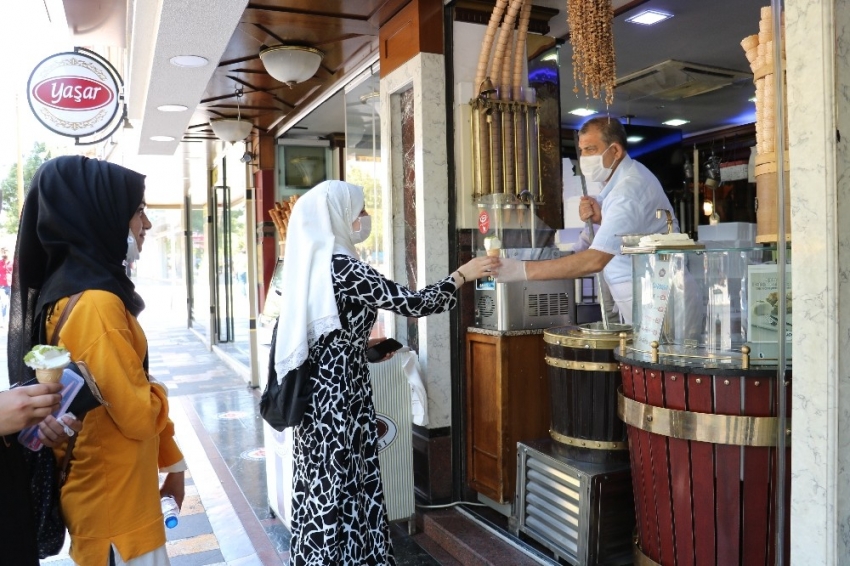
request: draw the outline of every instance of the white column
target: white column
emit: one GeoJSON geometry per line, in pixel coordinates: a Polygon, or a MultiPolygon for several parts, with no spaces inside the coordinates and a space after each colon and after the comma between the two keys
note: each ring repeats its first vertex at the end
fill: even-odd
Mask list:
{"type": "MultiPolygon", "coordinates": [[[[392,103],[391,97],[412,87],[413,92],[416,201],[417,277],[420,288],[444,278],[451,270],[448,261],[449,242],[448,223],[448,193],[445,90],[445,59],[443,55],[420,53],[381,80],[381,116],[391,116],[388,123],[382,125],[382,153],[390,177],[388,186],[393,187],[395,279],[403,281],[405,273],[403,242],[402,178],[400,142],[399,105],[392,103]]],[[[424,373],[429,405],[429,428],[451,426],[451,362],[450,319],[447,313],[419,319],[420,362],[424,373]]]]}
{"type": "Polygon", "coordinates": [[[792,434],[791,564],[820,565],[846,564],[850,558],[850,410],[850,265],[847,258],[850,251],[850,153],[848,149],[850,98],[850,8],[844,0],[786,0],[786,37],[790,151],[793,310],[794,314],[792,434]]]}

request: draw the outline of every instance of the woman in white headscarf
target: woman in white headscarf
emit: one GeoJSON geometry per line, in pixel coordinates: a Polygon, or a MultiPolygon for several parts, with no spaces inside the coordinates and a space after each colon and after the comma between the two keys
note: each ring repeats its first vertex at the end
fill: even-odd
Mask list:
{"type": "Polygon", "coordinates": [[[487,275],[498,263],[491,257],[475,258],[439,282],[415,292],[386,278],[366,263],[359,261],[354,245],[367,239],[372,222],[364,207],[363,188],[339,181],[328,181],[315,186],[296,202],[289,221],[282,283],[287,299],[283,301],[275,345],[275,368],[279,377],[299,366],[309,357],[315,363],[312,374],[313,396],[300,425],[295,428],[292,535],[290,553],[292,566],[340,564],[375,565],[394,564],[377,455],[377,430],[366,356],[370,333],[380,308],[408,317],[419,317],[447,311],[456,305],[455,291],[464,283],[487,275]]]}

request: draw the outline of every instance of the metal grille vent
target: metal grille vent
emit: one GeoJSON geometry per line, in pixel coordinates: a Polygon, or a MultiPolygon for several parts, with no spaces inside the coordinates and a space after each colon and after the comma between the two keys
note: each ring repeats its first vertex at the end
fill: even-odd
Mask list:
{"type": "Polygon", "coordinates": [[[686,98],[721,88],[743,79],[751,80],[752,76],[748,73],[727,69],[674,60],[668,60],[619,78],[616,83],[616,94],[622,100],[633,100],[648,97],[670,100],[686,98]]]}
{"type": "Polygon", "coordinates": [[[532,317],[541,316],[561,316],[570,314],[570,303],[568,293],[549,293],[547,294],[534,294],[528,295],[528,315],[532,317]]]}
{"type": "Polygon", "coordinates": [[[479,297],[476,307],[478,311],[478,315],[483,318],[486,318],[494,315],[495,311],[495,302],[491,296],[487,295],[483,295],[479,297]]]}
{"type": "Polygon", "coordinates": [[[583,543],[582,539],[581,510],[583,499],[580,479],[565,473],[530,455],[526,462],[528,469],[526,474],[525,519],[526,528],[533,531],[551,547],[559,549],[565,556],[575,560],[579,553],[579,546],[583,543]]]}

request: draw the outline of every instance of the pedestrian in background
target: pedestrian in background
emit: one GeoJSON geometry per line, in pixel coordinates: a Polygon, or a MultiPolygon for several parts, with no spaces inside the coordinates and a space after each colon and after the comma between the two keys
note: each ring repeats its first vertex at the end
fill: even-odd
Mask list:
{"type": "Polygon", "coordinates": [[[0,248],[0,290],[2,290],[2,296],[0,296],[0,326],[5,326],[7,323],[7,319],[10,291],[10,287],[12,264],[8,257],[7,248],[0,248]]]}

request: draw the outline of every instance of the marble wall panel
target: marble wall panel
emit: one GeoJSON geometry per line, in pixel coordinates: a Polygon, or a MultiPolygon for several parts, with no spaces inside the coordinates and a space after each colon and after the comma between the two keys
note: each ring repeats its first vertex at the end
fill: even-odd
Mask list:
{"type": "MultiPolygon", "coordinates": [[[[405,241],[405,204],[401,194],[405,185],[405,159],[401,141],[403,137],[401,93],[410,90],[412,98],[414,140],[413,163],[415,192],[416,258],[416,282],[419,287],[435,282],[447,276],[453,267],[448,265],[448,185],[446,148],[445,59],[442,55],[422,53],[381,79],[382,115],[391,118],[382,122],[383,133],[390,142],[383,145],[383,156],[387,161],[394,198],[394,213],[393,232],[397,244],[394,250],[397,280],[407,280],[407,253],[399,243],[405,241]]],[[[445,313],[419,319],[417,324],[420,360],[424,374],[429,401],[429,427],[443,427],[451,425],[451,351],[456,345],[451,344],[449,314],[445,313]]],[[[407,328],[398,328],[398,334],[409,338],[407,328]]],[[[400,321],[397,326],[406,326],[400,321]]]]}

